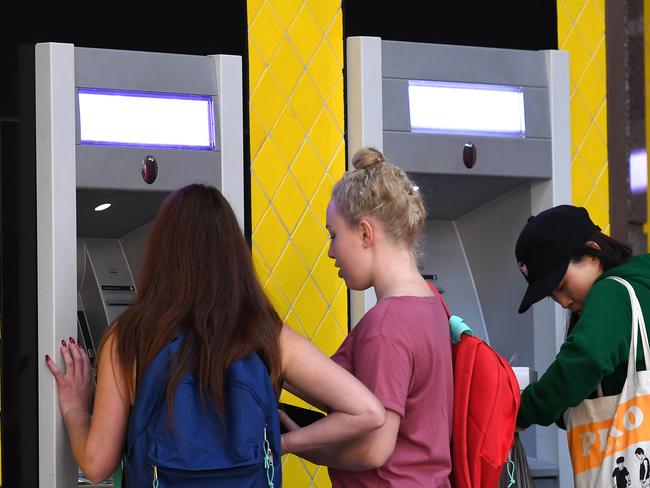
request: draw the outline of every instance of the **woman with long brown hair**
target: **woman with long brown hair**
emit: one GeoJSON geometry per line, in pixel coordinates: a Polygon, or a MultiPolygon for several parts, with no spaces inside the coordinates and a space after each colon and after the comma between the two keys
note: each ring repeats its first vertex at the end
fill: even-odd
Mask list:
{"type": "Polygon", "coordinates": [[[202,394],[218,412],[224,413],[224,383],[228,366],[251,353],[257,353],[265,365],[277,393],[283,381],[287,381],[328,407],[330,414],[306,428],[285,434],[291,445],[303,450],[358,436],[380,427],[384,421],[384,410],[373,395],[355,378],[325,356],[307,340],[284,325],[266,296],[255,274],[250,251],[230,205],[216,188],[194,183],[175,191],[164,201],[153,223],[135,301],[107,330],[98,353],[98,376],[92,416],[88,414],[91,397],[91,368],[86,352],[71,339],[61,341],[61,353],[66,367],[63,373],[48,355],[46,362],[57,383],[61,413],[68,431],[75,459],[86,476],[97,482],[106,478],[118,465],[124,449],[130,412],[141,380],[149,365],[163,348],[181,334],[184,338],[169,372],[167,400],[172,398],[176,386],[185,375],[193,373],[202,394]]]}

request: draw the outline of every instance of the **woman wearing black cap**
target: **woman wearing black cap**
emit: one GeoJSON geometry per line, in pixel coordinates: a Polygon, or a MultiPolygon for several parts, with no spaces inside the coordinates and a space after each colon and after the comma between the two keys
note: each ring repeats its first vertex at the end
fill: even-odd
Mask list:
{"type": "MultiPolygon", "coordinates": [[[[529,284],[519,309],[523,314],[531,305],[549,296],[571,313],[566,339],[554,361],[536,383],[529,385],[522,393],[517,425],[522,430],[533,424],[548,425],[555,423],[564,428],[563,414],[567,408],[576,406],[586,399],[594,396],[600,385],[604,396],[620,394],[626,378],[632,319],[630,300],[626,287],[612,280],[605,280],[609,276],[617,276],[625,279],[632,285],[641,304],[644,317],[650,318],[650,254],[645,254],[632,257],[631,249],[602,233],[592,221],[584,208],[561,204],[530,218],[518,238],[515,252],[519,268],[529,284]]],[[[645,369],[642,362],[636,358],[640,369],[645,369]]]]}

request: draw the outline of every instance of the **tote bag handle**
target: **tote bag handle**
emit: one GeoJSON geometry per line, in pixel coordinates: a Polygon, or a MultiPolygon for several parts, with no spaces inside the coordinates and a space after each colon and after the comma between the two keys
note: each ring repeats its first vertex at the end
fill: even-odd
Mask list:
{"type": "Polygon", "coordinates": [[[629,294],[632,308],[632,331],[627,373],[628,379],[632,375],[636,373],[636,355],[639,331],[640,332],[643,350],[646,371],[650,371],[650,349],[646,327],[641,307],[633,287],[625,279],[615,276],[611,276],[606,278],[616,281],[625,286],[629,294]]]}

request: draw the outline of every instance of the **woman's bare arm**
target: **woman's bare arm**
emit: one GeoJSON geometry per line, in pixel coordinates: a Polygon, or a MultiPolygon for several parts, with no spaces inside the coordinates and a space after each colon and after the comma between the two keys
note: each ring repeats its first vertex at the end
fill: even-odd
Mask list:
{"type": "MultiPolygon", "coordinates": [[[[316,449],[295,453],[313,463],[350,471],[362,471],[382,467],[394,451],[401,420],[400,415],[393,411],[386,409],[386,420],[383,426],[369,433],[351,440],[316,449]]],[[[289,419],[283,411],[280,416],[283,423],[289,431],[301,428],[289,419]]]]}
{"type": "Polygon", "coordinates": [[[62,372],[51,358],[47,358],[47,365],[57,381],[60,408],[69,436],[74,457],[83,472],[91,481],[98,483],[107,478],[117,466],[122,455],[126,436],[130,402],[127,386],[120,367],[115,360],[115,350],[114,335],[110,335],[99,357],[98,376],[92,418],[89,414],[90,399],[92,392],[91,382],[92,374],[90,363],[84,350],[72,342],[67,344],[62,341],[61,350],[66,372],[62,372]]]}
{"type": "Polygon", "coordinates": [[[308,426],[287,433],[282,436],[283,452],[306,452],[358,438],[382,427],[385,421],[385,410],[373,394],[356,378],[326,356],[305,338],[284,325],[280,337],[280,343],[282,355],[282,374],[285,379],[298,392],[304,392],[305,400],[312,399],[330,412],[326,417],[308,426]]]}

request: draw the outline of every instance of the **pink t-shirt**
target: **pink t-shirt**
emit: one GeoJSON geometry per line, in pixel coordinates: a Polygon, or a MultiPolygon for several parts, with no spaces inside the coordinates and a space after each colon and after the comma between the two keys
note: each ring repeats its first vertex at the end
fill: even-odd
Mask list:
{"type": "Polygon", "coordinates": [[[452,419],[453,385],[450,331],[447,317],[442,305],[437,297],[420,297],[405,296],[384,298],[367,312],[331,359],[353,374],[371,390],[385,407],[399,414],[401,419],[394,452],[382,468],[366,471],[346,471],[329,468],[333,488],[394,487],[402,488],[421,487],[450,487],[451,460],[450,447],[452,419]]]}

